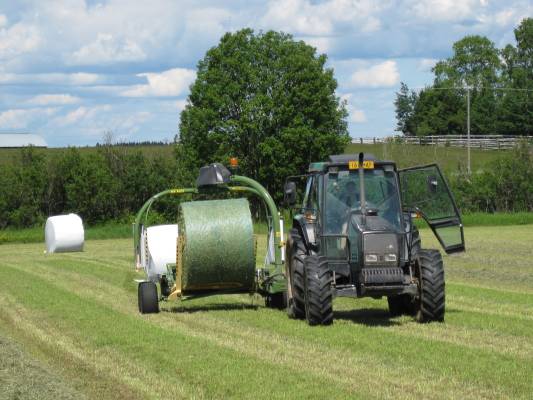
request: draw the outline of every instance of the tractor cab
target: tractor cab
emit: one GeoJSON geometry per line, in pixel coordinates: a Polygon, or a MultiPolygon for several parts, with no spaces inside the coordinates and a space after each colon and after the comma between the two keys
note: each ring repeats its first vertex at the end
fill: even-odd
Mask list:
{"type": "MultiPolygon", "coordinates": [[[[302,194],[301,206],[296,206],[292,230],[288,242],[287,273],[288,287],[287,294],[289,314],[295,317],[306,317],[310,324],[330,323],[333,317],[331,304],[327,300],[336,296],[359,297],[367,296],[376,297],[387,296],[394,310],[416,309],[416,304],[421,304],[420,239],[411,215],[420,215],[428,222],[446,252],[464,251],[463,231],[459,212],[437,164],[398,171],[394,162],[377,160],[372,154],[362,153],[357,155],[332,155],[326,162],[311,163],[307,175],[288,178],[285,187],[285,201],[287,205],[296,205],[297,193],[295,180],[306,178],[305,189],[302,194]],[[327,302],[317,307],[314,296],[327,302]]],[[[427,313],[419,319],[441,319],[440,314],[428,317],[427,313]]]]}

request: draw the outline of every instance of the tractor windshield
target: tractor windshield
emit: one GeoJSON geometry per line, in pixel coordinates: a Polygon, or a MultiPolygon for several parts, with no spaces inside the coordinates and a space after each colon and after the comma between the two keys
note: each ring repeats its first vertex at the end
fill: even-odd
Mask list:
{"type": "MultiPolygon", "coordinates": [[[[327,233],[336,234],[342,233],[349,216],[360,211],[360,187],[358,170],[341,170],[337,172],[329,172],[326,176],[325,215],[325,225],[327,233]]],[[[381,169],[369,169],[364,171],[365,187],[366,209],[375,212],[377,216],[385,220],[390,227],[395,230],[401,230],[400,204],[396,178],[394,171],[385,171],[381,169]]],[[[373,229],[370,225],[367,229],[373,229]]]]}

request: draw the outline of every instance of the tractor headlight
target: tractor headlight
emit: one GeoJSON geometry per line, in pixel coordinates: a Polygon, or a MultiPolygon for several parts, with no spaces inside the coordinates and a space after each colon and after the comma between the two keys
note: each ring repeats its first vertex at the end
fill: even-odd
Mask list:
{"type": "Polygon", "coordinates": [[[374,263],[378,262],[378,255],[376,254],[366,254],[365,257],[365,263],[374,263]]]}
{"type": "Polygon", "coordinates": [[[389,253],[391,254],[386,254],[384,257],[385,262],[396,262],[397,260],[397,255],[393,253],[389,253]]]}

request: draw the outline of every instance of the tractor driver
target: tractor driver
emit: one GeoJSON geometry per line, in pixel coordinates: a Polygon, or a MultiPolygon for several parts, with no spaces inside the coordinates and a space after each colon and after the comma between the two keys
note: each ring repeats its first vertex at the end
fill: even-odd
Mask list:
{"type": "Polygon", "coordinates": [[[341,196],[341,200],[345,203],[348,208],[356,208],[356,206],[359,202],[359,194],[353,181],[348,181],[345,187],[345,193],[341,196]]]}

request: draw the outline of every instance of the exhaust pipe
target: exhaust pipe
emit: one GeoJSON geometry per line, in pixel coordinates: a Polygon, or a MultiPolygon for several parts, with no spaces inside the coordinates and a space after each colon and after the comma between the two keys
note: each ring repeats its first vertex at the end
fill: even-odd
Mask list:
{"type": "Polygon", "coordinates": [[[362,217],[361,215],[361,221],[363,229],[367,228],[366,227],[366,203],[365,194],[364,173],[364,169],[363,165],[364,159],[364,153],[360,151],[359,156],[359,164],[358,164],[360,191],[360,204],[362,217]]]}

